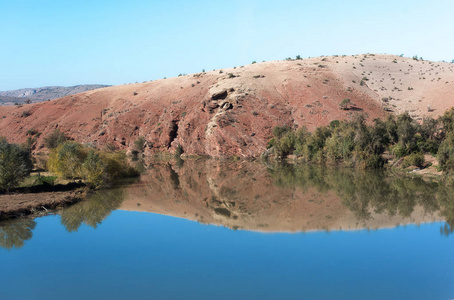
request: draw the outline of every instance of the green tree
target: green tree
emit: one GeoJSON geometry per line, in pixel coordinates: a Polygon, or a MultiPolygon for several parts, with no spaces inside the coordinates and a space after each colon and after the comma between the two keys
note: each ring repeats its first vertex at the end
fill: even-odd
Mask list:
{"type": "Polygon", "coordinates": [[[67,138],[64,133],[60,132],[59,129],[55,129],[53,133],[52,133],[46,137],[44,139],[45,146],[49,149],[54,149],[67,140],[67,138]]]}
{"type": "Polygon", "coordinates": [[[418,131],[418,126],[416,122],[411,117],[407,112],[406,112],[398,116],[397,121],[397,131],[399,142],[406,152],[407,155],[416,149],[416,136],[415,136],[418,131]]]}
{"type": "Polygon", "coordinates": [[[47,163],[49,170],[64,178],[71,179],[84,179],[90,186],[95,188],[104,187],[116,180],[122,178],[133,177],[139,175],[137,171],[128,164],[127,158],[125,152],[105,152],[84,146],[76,142],[65,142],[50,152],[47,163]]]}
{"type": "Polygon", "coordinates": [[[9,144],[4,138],[0,138],[0,189],[8,190],[18,185],[25,177],[29,175],[33,167],[29,152],[25,149],[18,145],[14,144],[9,144]]]}
{"type": "Polygon", "coordinates": [[[86,156],[85,152],[82,145],[75,142],[66,142],[61,144],[49,154],[48,164],[49,170],[55,173],[59,176],[67,179],[71,179],[82,178],[82,172],[81,168],[86,156]]]}

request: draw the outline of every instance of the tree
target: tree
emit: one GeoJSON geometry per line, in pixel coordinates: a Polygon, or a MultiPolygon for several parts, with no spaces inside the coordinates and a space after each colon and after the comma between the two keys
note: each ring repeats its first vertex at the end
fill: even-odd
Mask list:
{"type": "Polygon", "coordinates": [[[418,125],[409,114],[410,113],[406,112],[401,114],[397,117],[397,132],[399,140],[399,144],[404,148],[407,154],[411,153],[415,149],[416,143],[416,139],[415,135],[418,131],[418,125]]]}
{"type": "Polygon", "coordinates": [[[60,129],[55,129],[53,133],[44,138],[44,142],[47,148],[50,149],[54,149],[67,140],[67,138],[64,133],[62,133],[58,130],[60,129]]]}
{"type": "Polygon", "coordinates": [[[0,138],[0,189],[8,191],[12,188],[18,185],[25,177],[29,175],[33,167],[29,152],[25,149],[15,144],[9,144],[4,138],[0,138]]]}
{"type": "Polygon", "coordinates": [[[94,188],[104,187],[118,179],[137,176],[138,172],[128,164],[125,152],[115,152],[111,153],[105,152],[84,146],[76,142],[67,141],[61,144],[55,149],[51,149],[47,163],[48,169],[61,177],[68,179],[81,179],[85,180],[87,184],[94,188]]]}
{"type": "Polygon", "coordinates": [[[50,152],[49,156],[48,163],[49,170],[55,173],[59,176],[63,178],[70,179],[82,178],[82,173],[81,166],[85,159],[87,154],[84,150],[82,145],[75,142],[64,142],[50,152]]]}

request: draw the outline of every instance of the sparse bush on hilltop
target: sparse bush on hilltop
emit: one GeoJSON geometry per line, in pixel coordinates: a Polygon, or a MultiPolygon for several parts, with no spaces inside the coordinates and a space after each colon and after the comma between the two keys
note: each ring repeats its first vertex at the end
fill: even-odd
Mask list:
{"type": "Polygon", "coordinates": [[[40,132],[37,131],[39,130],[33,129],[29,129],[28,131],[27,129],[26,135],[29,136],[33,136],[38,135],[39,137],[40,133],[40,132]]]}
{"type": "Polygon", "coordinates": [[[351,100],[347,98],[341,101],[339,105],[340,109],[344,110],[348,110],[350,105],[351,105],[351,100]]]}
{"type": "Polygon", "coordinates": [[[25,111],[22,111],[21,115],[24,119],[25,118],[31,115],[32,113],[28,110],[23,110],[25,111]]]}

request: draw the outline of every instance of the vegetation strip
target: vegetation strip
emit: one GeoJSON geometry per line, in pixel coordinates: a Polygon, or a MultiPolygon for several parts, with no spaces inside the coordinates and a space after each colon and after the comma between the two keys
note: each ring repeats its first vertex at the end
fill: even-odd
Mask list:
{"type": "Polygon", "coordinates": [[[366,124],[364,115],[355,115],[351,121],[332,121],[330,125],[318,128],[311,134],[305,127],[295,130],[288,127],[274,127],[273,132],[273,137],[268,144],[268,150],[265,154],[266,157],[273,153],[275,157],[283,159],[293,154],[297,159],[307,162],[324,162],[364,168],[384,168],[388,159],[384,154],[388,153],[392,158],[399,159],[403,158],[403,167],[414,165],[420,167],[424,164],[424,153],[430,153],[438,157],[440,169],[448,174],[454,172],[454,107],[437,119],[425,118],[420,124],[406,112],[396,117],[390,116],[385,120],[375,119],[373,125],[366,124]]]}

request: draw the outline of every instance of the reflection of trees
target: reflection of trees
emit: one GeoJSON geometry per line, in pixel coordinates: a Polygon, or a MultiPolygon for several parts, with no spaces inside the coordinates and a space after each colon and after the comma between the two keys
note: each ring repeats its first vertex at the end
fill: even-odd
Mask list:
{"type": "Polygon", "coordinates": [[[439,201],[442,208],[441,210],[441,214],[446,218],[446,223],[444,227],[443,226],[441,234],[448,235],[454,232],[454,194],[452,189],[445,186],[442,186],[438,194],[439,201]]]}
{"type": "Polygon", "coordinates": [[[441,183],[408,176],[399,177],[382,171],[367,171],[351,169],[331,168],[319,166],[278,164],[270,168],[270,172],[276,184],[282,186],[298,186],[306,189],[314,187],[321,192],[325,192],[329,190],[335,191],[341,198],[344,205],[350,209],[358,219],[363,220],[370,218],[370,212],[385,213],[391,216],[398,215],[405,217],[410,216],[417,205],[422,207],[427,214],[440,210],[442,216],[446,217],[446,225],[441,230],[444,235],[454,232],[454,188],[441,183]]]}
{"type": "Polygon", "coordinates": [[[0,223],[0,247],[8,249],[15,248],[20,248],[24,245],[24,241],[31,239],[33,234],[32,232],[36,225],[35,221],[31,219],[17,219],[5,221],[0,223]]]}
{"type": "Polygon", "coordinates": [[[119,188],[100,190],[94,192],[85,200],[67,208],[60,212],[61,222],[68,232],[77,231],[82,223],[95,228],[114,210],[120,206],[124,199],[124,194],[123,189],[119,188]]]}
{"type": "Polygon", "coordinates": [[[167,168],[170,173],[169,179],[171,183],[173,188],[175,189],[179,189],[180,187],[180,182],[178,173],[177,173],[172,169],[171,165],[167,165],[167,168]]]}

